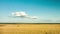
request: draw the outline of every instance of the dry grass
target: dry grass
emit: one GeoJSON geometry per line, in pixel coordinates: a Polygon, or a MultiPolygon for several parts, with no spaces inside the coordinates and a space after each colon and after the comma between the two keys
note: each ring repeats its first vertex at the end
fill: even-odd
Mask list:
{"type": "Polygon", "coordinates": [[[0,34],[60,34],[60,24],[0,24],[0,34]]]}

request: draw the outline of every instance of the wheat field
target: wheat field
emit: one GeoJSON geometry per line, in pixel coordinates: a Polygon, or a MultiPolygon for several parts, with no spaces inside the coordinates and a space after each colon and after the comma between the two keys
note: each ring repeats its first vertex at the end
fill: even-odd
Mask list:
{"type": "Polygon", "coordinates": [[[60,24],[0,24],[0,34],[60,34],[60,24]]]}

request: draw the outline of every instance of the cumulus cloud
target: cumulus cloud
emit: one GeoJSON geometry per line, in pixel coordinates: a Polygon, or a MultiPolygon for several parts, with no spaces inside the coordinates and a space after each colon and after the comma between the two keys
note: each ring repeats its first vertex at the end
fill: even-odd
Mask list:
{"type": "Polygon", "coordinates": [[[35,19],[39,18],[37,16],[33,16],[29,18],[35,19]]]}
{"type": "Polygon", "coordinates": [[[28,18],[37,19],[39,17],[35,16],[30,16],[25,12],[12,12],[12,16],[19,17],[23,17],[28,18]]]}
{"type": "Polygon", "coordinates": [[[13,12],[12,15],[17,16],[26,16],[28,15],[24,12],[13,12]]]}

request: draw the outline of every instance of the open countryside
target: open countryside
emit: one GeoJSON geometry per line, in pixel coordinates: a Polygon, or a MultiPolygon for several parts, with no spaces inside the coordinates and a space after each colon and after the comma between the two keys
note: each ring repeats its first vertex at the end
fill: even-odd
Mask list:
{"type": "Polygon", "coordinates": [[[0,34],[60,34],[60,24],[0,24],[0,34]]]}

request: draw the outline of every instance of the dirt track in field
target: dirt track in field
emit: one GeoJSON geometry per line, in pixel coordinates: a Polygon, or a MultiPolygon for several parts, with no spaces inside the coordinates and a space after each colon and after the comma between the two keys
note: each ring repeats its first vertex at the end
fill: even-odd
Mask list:
{"type": "Polygon", "coordinates": [[[0,24],[0,34],[60,34],[60,24],[0,24]]]}

